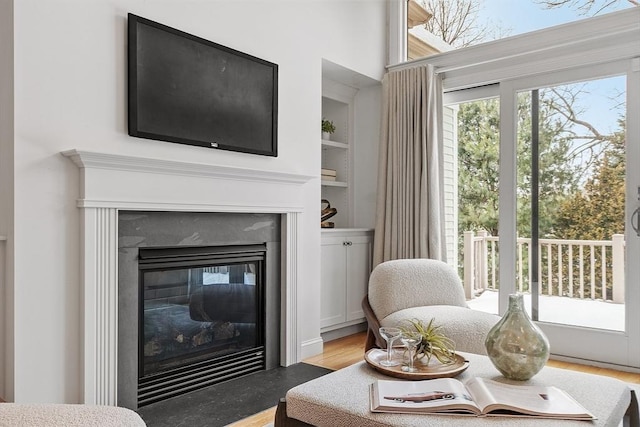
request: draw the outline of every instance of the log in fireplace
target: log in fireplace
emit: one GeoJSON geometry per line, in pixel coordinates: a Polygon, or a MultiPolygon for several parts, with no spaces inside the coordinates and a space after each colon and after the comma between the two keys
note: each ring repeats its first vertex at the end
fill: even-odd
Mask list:
{"type": "Polygon", "coordinates": [[[249,245],[153,247],[140,248],[138,261],[139,275],[138,390],[138,407],[265,369],[265,270],[266,244],[249,245]]]}

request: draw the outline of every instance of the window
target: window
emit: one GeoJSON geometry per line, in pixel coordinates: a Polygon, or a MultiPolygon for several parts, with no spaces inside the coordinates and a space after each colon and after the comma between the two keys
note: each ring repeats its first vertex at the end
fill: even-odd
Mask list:
{"type": "Polygon", "coordinates": [[[405,60],[413,60],[430,56],[442,52],[476,45],[487,42],[581,20],[594,16],[634,8],[631,2],[619,0],[609,1],[567,0],[553,1],[554,7],[549,7],[551,0],[520,0],[514,8],[512,0],[408,0],[406,11],[406,53],[405,60]]]}

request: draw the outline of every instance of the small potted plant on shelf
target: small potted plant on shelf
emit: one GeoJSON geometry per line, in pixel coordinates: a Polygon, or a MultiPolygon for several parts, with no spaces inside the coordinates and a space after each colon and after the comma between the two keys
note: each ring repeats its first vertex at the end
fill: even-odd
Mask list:
{"type": "Polygon", "coordinates": [[[322,121],[322,138],[326,140],[329,140],[332,133],[334,133],[336,129],[335,126],[332,121],[328,120],[327,120],[323,118],[322,121]]]}
{"type": "Polygon", "coordinates": [[[409,332],[418,333],[421,339],[416,348],[414,359],[426,365],[431,361],[434,356],[441,364],[448,364],[456,361],[455,349],[455,343],[443,333],[440,330],[441,326],[433,324],[435,319],[432,318],[426,326],[421,320],[417,319],[407,320],[408,324],[399,328],[404,332],[409,332]]]}

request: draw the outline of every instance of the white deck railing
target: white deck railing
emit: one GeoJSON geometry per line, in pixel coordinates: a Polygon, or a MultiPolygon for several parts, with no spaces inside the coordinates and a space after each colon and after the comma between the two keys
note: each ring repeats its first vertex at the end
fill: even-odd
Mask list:
{"type": "MultiPolygon", "coordinates": [[[[610,241],[584,240],[539,239],[538,281],[540,294],[563,296],[574,298],[608,300],[617,303],[624,303],[624,246],[624,235],[615,234],[610,241]]],[[[476,235],[471,231],[465,231],[464,236],[464,285],[467,298],[471,299],[481,289],[498,289],[499,266],[498,257],[498,237],[488,235],[487,231],[481,231],[476,235]]],[[[531,238],[517,238],[517,291],[522,292],[529,292],[532,280],[530,267],[531,263],[531,238]]]]}

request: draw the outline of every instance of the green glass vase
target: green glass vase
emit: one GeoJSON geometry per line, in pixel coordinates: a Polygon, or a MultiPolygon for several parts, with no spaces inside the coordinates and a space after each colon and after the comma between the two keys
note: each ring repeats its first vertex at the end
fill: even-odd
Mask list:
{"type": "Polygon", "coordinates": [[[542,369],[548,360],[550,351],[548,339],[542,331],[531,319],[525,310],[522,294],[510,294],[509,299],[509,305],[507,311],[502,318],[489,332],[485,341],[485,345],[488,356],[494,365],[503,376],[509,379],[523,381],[530,379],[542,369]]]}

